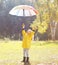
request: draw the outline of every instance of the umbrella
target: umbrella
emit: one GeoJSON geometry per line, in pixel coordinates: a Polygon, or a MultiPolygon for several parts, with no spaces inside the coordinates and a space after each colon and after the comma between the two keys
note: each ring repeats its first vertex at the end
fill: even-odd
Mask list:
{"type": "MultiPolygon", "coordinates": [[[[31,24],[33,20],[34,21],[36,17],[36,14],[38,14],[38,12],[34,7],[27,5],[20,5],[16,6],[10,10],[9,14],[14,15],[19,17],[20,24],[25,23],[27,29],[28,27],[30,24],[30,22],[31,24]]],[[[21,27],[21,26],[20,25],[20,27],[21,27]]]]}
{"type": "Polygon", "coordinates": [[[15,6],[9,13],[9,14],[19,16],[23,17],[21,16],[25,17],[29,16],[33,16],[37,14],[38,14],[38,12],[34,7],[27,5],[17,5],[19,6],[15,6]]]}

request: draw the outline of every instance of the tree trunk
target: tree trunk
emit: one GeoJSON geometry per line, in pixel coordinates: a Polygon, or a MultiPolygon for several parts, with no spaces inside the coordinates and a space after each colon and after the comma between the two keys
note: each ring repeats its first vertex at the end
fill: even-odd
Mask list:
{"type": "Polygon", "coordinates": [[[55,36],[57,24],[57,22],[53,21],[50,23],[51,35],[51,37],[53,41],[55,40],[55,36]]]}

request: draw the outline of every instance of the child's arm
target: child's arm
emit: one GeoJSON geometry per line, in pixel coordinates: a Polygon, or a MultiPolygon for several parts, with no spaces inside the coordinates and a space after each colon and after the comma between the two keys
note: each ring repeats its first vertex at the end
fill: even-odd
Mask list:
{"type": "Polygon", "coordinates": [[[35,34],[36,28],[34,26],[32,29],[31,35],[33,36],[35,34]]]}
{"type": "Polygon", "coordinates": [[[23,22],[22,27],[22,35],[24,36],[26,33],[25,28],[25,24],[23,22]]]}

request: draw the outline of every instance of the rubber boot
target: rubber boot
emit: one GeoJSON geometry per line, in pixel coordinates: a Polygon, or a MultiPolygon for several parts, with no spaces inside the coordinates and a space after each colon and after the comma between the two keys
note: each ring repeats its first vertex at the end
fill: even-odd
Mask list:
{"type": "Polygon", "coordinates": [[[25,62],[26,58],[27,57],[23,57],[23,60],[20,62],[25,62]]]}
{"type": "Polygon", "coordinates": [[[27,57],[27,61],[29,64],[29,57],[27,57]]]}

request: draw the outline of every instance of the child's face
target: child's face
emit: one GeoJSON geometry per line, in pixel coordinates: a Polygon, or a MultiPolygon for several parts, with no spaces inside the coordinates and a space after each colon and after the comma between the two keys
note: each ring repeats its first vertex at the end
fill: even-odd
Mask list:
{"type": "Polygon", "coordinates": [[[27,33],[29,33],[33,30],[29,29],[28,28],[27,33]]]}

